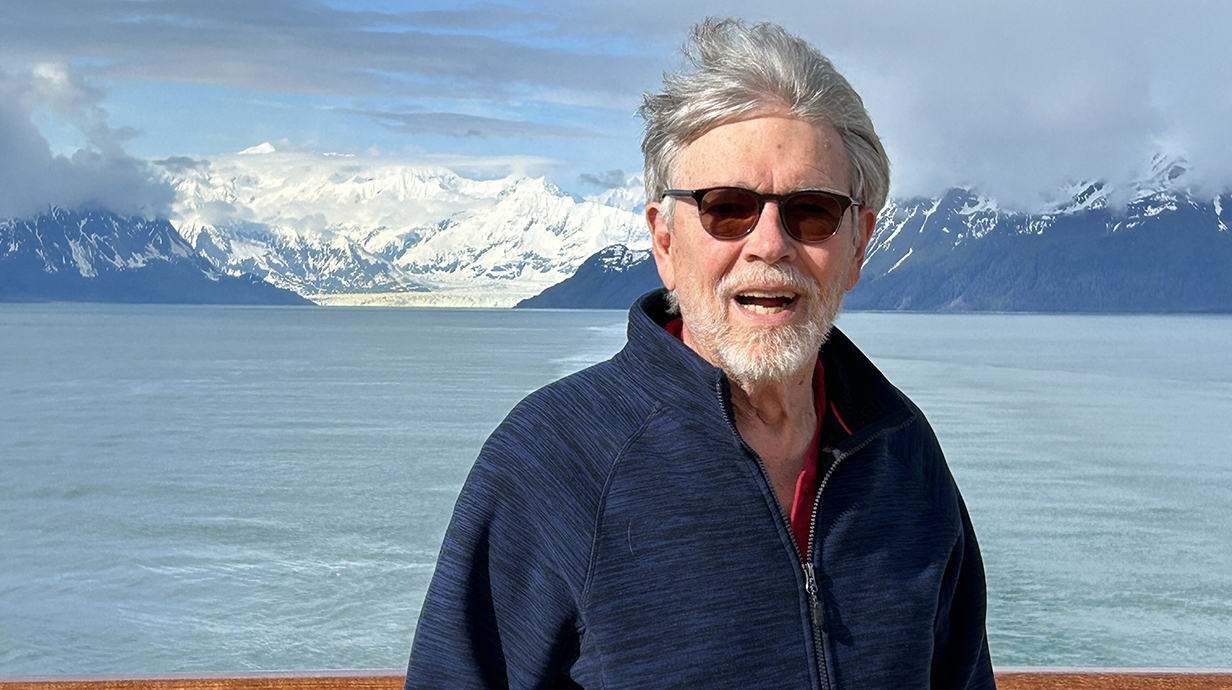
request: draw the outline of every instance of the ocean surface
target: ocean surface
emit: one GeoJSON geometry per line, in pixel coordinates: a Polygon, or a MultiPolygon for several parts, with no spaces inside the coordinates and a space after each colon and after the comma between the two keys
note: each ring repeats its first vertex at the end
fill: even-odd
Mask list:
{"type": "MultiPolygon", "coordinates": [[[[526,392],[614,353],[624,342],[625,316],[622,312],[0,304],[0,675],[402,667],[452,503],[485,436],[526,392]]],[[[1232,317],[1221,316],[946,315],[851,313],[838,324],[924,410],[936,430],[976,526],[988,574],[990,641],[994,665],[1232,667],[1232,317]]]]}

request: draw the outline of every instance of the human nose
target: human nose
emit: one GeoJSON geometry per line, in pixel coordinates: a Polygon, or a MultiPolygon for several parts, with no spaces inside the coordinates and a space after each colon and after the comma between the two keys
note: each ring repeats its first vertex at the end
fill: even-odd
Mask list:
{"type": "Polygon", "coordinates": [[[779,208],[779,201],[767,201],[762,209],[755,225],[745,239],[741,252],[747,260],[760,260],[769,264],[794,259],[796,248],[783,225],[779,208]]]}

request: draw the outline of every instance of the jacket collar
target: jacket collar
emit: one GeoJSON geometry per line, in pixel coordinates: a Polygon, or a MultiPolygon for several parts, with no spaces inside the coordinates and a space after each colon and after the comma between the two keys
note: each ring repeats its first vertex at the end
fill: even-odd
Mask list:
{"type": "MultiPolygon", "coordinates": [[[[664,326],[675,316],[668,311],[666,290],[662,288],[642,296],[630,309],[627,344],[618,356],[639,374],[639,378],[652,396],[679,404],[681,395],[698,401],[721,400],[723,412],[729,421],[733,419],[728,379],[721,369],[712,365],[665,330],[664,326]]],[[[881,373],[838,328],[834,328],[818,354],[825,369],[826,395],[840,412],[853,434],[838,445],[840,450],[858,448],[880,434],[903,426],[915,418],[915,407],[881,373]]]]}

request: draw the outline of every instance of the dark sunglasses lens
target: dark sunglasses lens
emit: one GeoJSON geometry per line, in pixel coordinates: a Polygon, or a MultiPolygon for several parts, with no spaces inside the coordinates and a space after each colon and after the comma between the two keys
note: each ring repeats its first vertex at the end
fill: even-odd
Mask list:
{"type": "Polygon", "coordinates": [[[715,189],[706,193],[700,202],[699,209],[702,226],[710,234],[718,238],[735,238],[746,234],[756,223],[760,208],[757,197],[747,190],[735,189],[715,189]]]}
{"type": "Polygon", "coordinates": [[[846,206],[842,199],[823,193],[803,193],[790,196],[782,205],[782,216],[789,233],[799,240],[805,242],[819,242],[829,238],[836,232],[846,206]]]}

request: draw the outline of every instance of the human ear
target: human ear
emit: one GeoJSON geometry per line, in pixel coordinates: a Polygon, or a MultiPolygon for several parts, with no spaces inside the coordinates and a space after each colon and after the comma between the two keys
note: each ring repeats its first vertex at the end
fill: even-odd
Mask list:
{"type": "Polygon", "coordinates": [[[864,262],[867,247],[876,224],[876,211],[858,206],[855,218],[855,230],[853,240],[853,253],[848,270],[846,290],[850,290],[854,288],[860,278],[862,266],[864,262]]]}
{"type": "Polygon", "coordinates": [[[673,237],[661,203],[656,202],[645,205],[645,218],[651,234],[653,255],[660,278],[666,288],[672,291],[676,288],[671,250],[673,237]]]}

